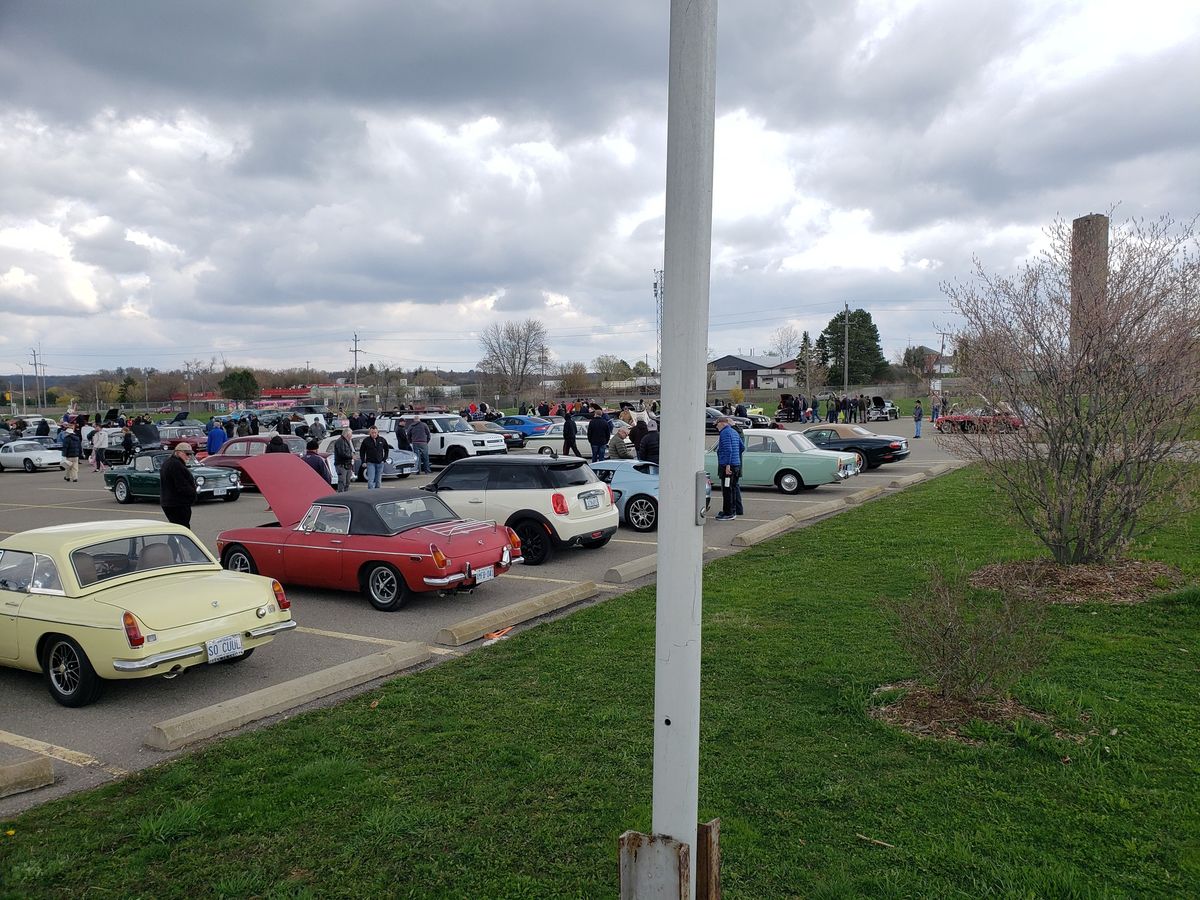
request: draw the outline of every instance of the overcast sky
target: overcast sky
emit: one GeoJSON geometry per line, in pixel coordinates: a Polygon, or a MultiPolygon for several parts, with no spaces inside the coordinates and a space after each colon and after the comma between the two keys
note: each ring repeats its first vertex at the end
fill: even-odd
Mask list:
{"type": "MultiPolygon", "coordinates": [[[[15,372],[40,342],[51,375],[124,365],[170,368],[216,355],[235,365],[349,367],[351,335],[357,330],[365,362],[466,369],[480,359],[475,332],[491,322],[535,316],[546,322],[555,359],[588,361],[602,353],[655,360],[652,270],[662,264],[669,0],[423,0],[267,0],[217,2],[0,0],[0,372],[15,372]]],[[[710,346],[719,353],[765,351],[780,325],[820,332],[845,302],[872,312],[890,359],[910,343],[937,346],[937,328],[953,323],[938,283],[968,273],[972,254],[1003,270],[1037,249],[1044,224],[1121,204],[1117,216],[1200,213],[1200,2],[1154,0],[854,2],[827,0],[724,0],[719,9],[715,196],[710,346]]]]}

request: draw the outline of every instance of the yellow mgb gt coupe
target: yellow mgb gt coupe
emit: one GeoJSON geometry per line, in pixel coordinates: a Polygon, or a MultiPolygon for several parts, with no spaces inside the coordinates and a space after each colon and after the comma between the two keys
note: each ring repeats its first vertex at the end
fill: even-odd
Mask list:
{"type": "Polygon", "coordinates": [[[201,664],[242,661],[276,634],[296,627],[282,586],[272,579],[224,570],[188,529],[160,521],[128,520],[61,525],[25,531],[0,541],[0,665],[43,673],[51,697],[66,707],[82,707],[97,700],[106,680],[176,675],[187,668],[201,664]]]}

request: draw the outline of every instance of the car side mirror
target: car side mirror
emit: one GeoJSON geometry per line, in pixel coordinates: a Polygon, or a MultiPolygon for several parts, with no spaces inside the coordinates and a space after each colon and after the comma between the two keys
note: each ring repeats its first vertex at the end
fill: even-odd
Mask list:
{"type": "Polygon", "coordinates": [[[433,483],[422,486],[421,489],[423,490],[435,493],[437,493],[439,489],[438,485],[433,483]]]}

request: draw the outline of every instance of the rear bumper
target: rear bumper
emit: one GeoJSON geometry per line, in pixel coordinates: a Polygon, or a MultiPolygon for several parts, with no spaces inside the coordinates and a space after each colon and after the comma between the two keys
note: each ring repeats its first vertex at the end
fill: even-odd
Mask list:
{"type": "MultiPolygon", "coordinates": [[[[445,588],[453,586],[461,586],[474,584],[475,580],[472,567],[468,564],[464,572],[454,573],[441,577],[424,577],[423,582],[426,586],[434,588],[445,588]]],[[[523,557],[514,557],[510,562],[509,566],[505,568],[496,563],[497,575],[503,574],[511,569],[513,565],[523,563],[523,557]]]]}
{"type": "MultiPolygon", "coordinates": [[[[152,670],[162,666],[190,659],[197,656],[203,657],[207,654],[204,644],[196,644],[153,655],[137,660],[113,659],[112,668],[119,673],[138,673],[152,670]]],[[[288,620],[245,631],[243,636],[253,639],[259,639],[293,629],[298,626],[294,620],[288,620]]]]}
{"type": "Polygon", "coordinates": [[[602,540],[609,538],[617,532],[617,525],[601,528],[564,539],[552,534],[551,539],[556,549],[563,549],[581,546],[584,541],[602,540]]]}

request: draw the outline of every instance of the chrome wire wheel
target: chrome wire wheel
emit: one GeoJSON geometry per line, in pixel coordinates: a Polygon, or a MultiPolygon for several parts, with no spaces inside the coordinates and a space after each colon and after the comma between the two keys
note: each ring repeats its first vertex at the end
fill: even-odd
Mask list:
{"type": "Polygon", "coordinates": [[[58,641],[51,648],[48,658],[48,675],[55,689],[64,696],[74,695],[79,689],[82,678],[81,671],[82,665],[78,651],[73,645],[65,641],[58,641]]]}

